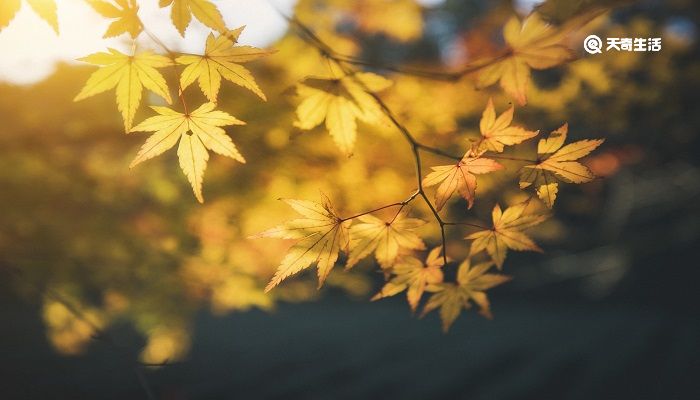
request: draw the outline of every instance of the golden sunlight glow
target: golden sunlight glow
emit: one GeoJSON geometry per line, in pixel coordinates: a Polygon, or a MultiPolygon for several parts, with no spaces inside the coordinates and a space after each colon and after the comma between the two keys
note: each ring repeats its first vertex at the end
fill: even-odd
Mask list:
{"type": "MultiPolygon", "coordinates": [[[[29,84],[37,82],[51,74],[57,62],[72,62],[76,59],[95,52],[104,50],[108,46],[127,51],[131,46],[131,40],[126,36],[105,40],[102,36],[110,22],[102,18],[82,0],[58,0],[60,35],[58,35],[25,4],[10,25],[0,32],[0,54],[4,54],[0,62],[0,81],[7,81],[18,84],[29,84]]],[[[286,23],[277,13],[268,1],[234,0],[216,2],[229,27],[248,26],[241,38],[242,43],[258,46],[267,46],[283,34],[286,29],[286,23]]],[[[209,31],[197,21],[193,21],[188,30],[184,41],[169,21],[168,15],[169,9],[159,9],[157,1],[142,1],[139,14],[146,25],[165,43],[172,48],[190,52],[199,51],[204,41],[204,37],[209,31]]],[[[285,12],[290,12],[296,0],[276,0],[272,3],[285,12]]],[[[139,40],[139,46],[154,47],[153,43],[143,34],[139,40]]]]}

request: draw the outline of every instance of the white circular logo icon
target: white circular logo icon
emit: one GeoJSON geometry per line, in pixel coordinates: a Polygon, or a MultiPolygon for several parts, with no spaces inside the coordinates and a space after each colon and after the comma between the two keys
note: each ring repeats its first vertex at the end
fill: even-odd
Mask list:
{"type": "Polygon", "coordinates": [[[603,43],[600,37],[596,35],[590,35],[585,38],[584,43],[584,49],[590,54],[597,54],[602,53],[602,49],[603,43]]]}

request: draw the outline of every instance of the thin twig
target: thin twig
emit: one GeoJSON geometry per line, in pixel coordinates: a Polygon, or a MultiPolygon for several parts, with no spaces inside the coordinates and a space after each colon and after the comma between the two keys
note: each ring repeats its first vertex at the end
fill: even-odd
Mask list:
{"type": "Polygon", "coordinates": [[[429,153],[435,154],[444,157],[458,161],[462,160],[463,157],[457,156],[444,151],[440,149],[425,145],[421,143],[416,143],[416,145],[419,149],[429,153]]]}
{"type": "Polygon", "coordinates": [[[181,85],[180,74],[177,68],[177,63],[176,59],[179,53],[173,51],[163,42],[154,34],[144,27],[143,26],[143,30],[146,34],[152,40],[166,52],[171,60],[173,69],[175,72],[175,78],[177,82],[178,88],[178,96],[182,104],[185,115],[189,115],[188,107],[185,98],[184,94],[184,90],[181,85]]]}
{"type": "Polygon", "coordinates": [[[341,218],[341,222],[352,220],[369,214],[383,210],[394,207],[400,207],[400,208],[397,214],[400,213],[403,208],[417,197],[420,191],[417,191],[405,200],[401,202],[394,203],[380,207],[361,213],[345,218],[341,218]]]}
{"type": "Polygon", "coordinates": [[[464,222],[445,222],[444,224],[447,226],[466,226],[476,228],[483,230],[488,230],[493,228],[491,228],[482,226],[482,225],[472,223],[464,222]]]}
{"type": "Polygon", "coordinates": [[[488,156],[489,158],[505,160],[522,162],[529,163],[535,163],[533,164],[539,163],[539,161],[530,159],[516,157],[508,156],[497,154],[489,154],[488,156]]]}
{"type": "MultiPolygon", "coordinates": [[[[480,59],[468,65],[457,71],[453,72],[432,71],[411,67],[390,65],[372,62],[351,56],[338,53],[320,40],[315,40],[317,44],[323,45],[322,50],[325,56],[332,58],[337,61],[353,65],[388,71],[400,74],[440,81],[455,82],[470,74],[477,72],[498,62],[512,55],[512,49],[506,48],[495,56],[487,59],[480,59]]],[[[300,21],[284,16],[287,20],[294,23],[298,23],[300,21]]],[[[306,28],[305,33],[311,31],[306,28]]]]}
{"type": "MultiPolygon", "coordinates": [[[[420,143],[413,135],[404,124],[400,122],[395,114],[381,98],[358,79],[354,78],[356,83],[376,102],[384,114],[402,135],[411,147],[413,155],[418,189],[416,193],[411,199],[420,196],[431,211],[435,220],[440,226],[443,260],[446,265],[448,261],[446,250],[447,243],[445,227],[449,225],[460,225],[463,223],[454,223],[443,220],[439,213],[428,197],[423,186],[423,181],[421,151],[427,152],[460,161],[462,158],[436,148],[420,143]]],[[[278,12],[302,33],[300,37],[315,48],[326,58],[333,61],[345,75],[354,77],[356,71],[348,68],[346,64],[351,64],[346,57],[340,57],[308,27],[296,18],[287,16],[279,10],[278,12]]],[[[377,211],[396,206],[406,206],[401,203],[394,203],[372,211],[377,211]]],[[[493,61],[482,64],[479,68],[492,64],[504,56],[498,57],[493,61]]],[[[475,227],[484,228],[477,225],[471,224],[475,227]]],[[[466,73],[473,72],[465,69],[466,73]]]]}

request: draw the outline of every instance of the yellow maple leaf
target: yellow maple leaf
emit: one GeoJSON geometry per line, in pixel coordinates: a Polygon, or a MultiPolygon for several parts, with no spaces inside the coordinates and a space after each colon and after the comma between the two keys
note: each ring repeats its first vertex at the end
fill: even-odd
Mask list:
{"type": "Polygon", "coordinates": [[[182,36],[185,37],[185,32],[191,21],[193,15],[202,23],[208,27],[222,33],[227,31],[226,25],[220,12],[216,6],[210,0],[160,0],[158,5],[162,8],[172,5],[171,12],[171,18],[174,25],[182,36]]]}
{"type": "Polygon", "coordinates": [[[304,98],[296,110],[297,118],[295,126],[304,130],[310,130],[324,122],[332,138],[343,153],[348,156],[352,155],[356,139],[357,126],[356,118],[368,123],[376,123],[382,120],[382,112],[376,101],[367,91],[376,92],[386,89],[391,85],[390,81],[378,75],[371,73],[359,73],[341,78],[308,78],[299,84],[297,89],[299,97],[304,98]]]}
{"type": "Polygon", "coordinates": [[[488,173],[502,169],[502,165],[491,159],[480,157],[484,153],[479,153],[469,150],[461,160],[455,164],[432,167],[433,172],[429,173],[423,180],[423,187],[429,187],[439,185],[436,191],[435,198],[437,211],[441,210],[453,193],[458,192],[460,196],[468,201],[468,208],[472,207],[474,202],[477,185],[476,175],[488,173]]]}
{"type": "Polygon", "coordinates": [[[222,111],[215,110],[216,105],[212,103],[205,103],[197,109],[186,114],[180,113],[166,107],[152,107],[159,115],[147,119],[133,128],[131,132],[155,132],[146,141],[129,167],[134,167],[140,163],[158,156],[173,147],[179,142],[178,155],[180,167],[189,180],[195,195],[199,202],[203,202],[202,189],[203,177],[209,157],[208,149],[218,154],[232,158],[244,164],[246,162],[231,139],[221,127],[232,125],[244,125],[245,123],[222,111]]]}
{"type": "Polygon", "coordinates": [[[439,308],[443,331],[447,332],[459,315],[462,309],[470,309],[472,301],[480,308],[479,313],[485,317],[491,319],[490,304],[485,291],[511,280],[510,276],[486,273],[493,266],[492,262],[481,263],[471,267],[471,259],[467,258],[459,267],[456,284],[446,283],[439,285],[438,290],[431,295],[422,312],[421,317],[434,310],[439,308]]]}
{"type": "Polygon", "coordinates": [[[305,218],[298,218],[254,236],[254,238],[267,237],[271,238],[292,239],[297,241],[290,249],[267,286],[265,292],[269,291],[291,276],[307,268],[313,264],[317,264],[318,288],[322,286],[337,261],[340,251],[349,252],[349,227],[352,221],[341,218],[328,199],[324,199],[324,204],[304,200],[282,199],[305,218]]]}
{"type": "Polygon", "coordinates": [[[537,225],[546,219],[546,216],[529,214],[525,214],[525,210],[529,202],[523,202],[510,207],[503,211],[497,203],[492,210],[493,227],[490,229],[473,233],[465,238],[473,241],[471,247],[472,254],[476,254],[485,250],[496,264],[499,269],[501,269],[507,254],[508,249],[519,251],[543,251],[523,231],[528,228],[537,225]]]}
{"type": "Polygon", "coordinates": [[[492,99],[489,99],[487,106],[482,115],[480,122],[480,130],[483,137],[478,148],[485,150],[497,152],[502,152],[505,146],[519,144],[538,135],[539,131],[529,131],[517,126],[510,126],[514,115],[514,106],[512,106],[506,111],[497,117],[492,99]]]}
{"type": "Polygon", "coordinates": [[[265,95],[258,86],[251,72],[240,64],[260,58],[270,54],[270,52],[249,46],[234,46],[235,42],[230,36],[222,35],[216,37],[211,32],[206,41],[206,48],[203,56],[195,55],[184,55],[177,58],[176,63],[187,65],[181,75],[180,83],[183,90],[197,80],[202,91],[211,102],[216,102],[220,88],[222,77],[227,80],[250,90],[266,101],[265,95]]]}
{"type": "Polygon", "coordinates": [[[289,221],[283,225],[273,228],[253,237],[270,237],[297,240],[296,244],[292,246],[266,288],[266,292],[278,285],[287,278],[307,268],[313,264],[317,264],[319,282],[318,287],[322,286],[336,262],[340,251],[348,252],[349,242],[349,227],[352,221],[345,221],[337,213],[328,199],[324,199],[324,204],[309,201],[288,199],[282,199],[296,211],[305,217],[289,221]]]}
{"type": "Polygon", "coordinates": [[[128,55],[110,48],[108,53],[101,52],[84,57],[79,60],[102,67],[92,74],[81,91],[73,101],[79,101],[106,91],[116,88],[116,100],[124,121],[125,130],[130,132],[136,111],[141,101],[143,88],[147,88],[164,99],[171,105],[172,101],[166,81],[157,69],[172,65],[171,59],[148,51],[133,55],[128,55]]]}
{"type": "Polygon", "coordinates": [[[132,38],[136,38],[143,30],[143,26],[141,21],[138,16],[139,6],[135,0],[114,0],[114,4],[104,0],[87,0],[88,4],[96,11],[105,18],[117,19],[110,24],[103,38],[108,38],[118,36],[125,33],[129,33],[132,38]]]}
{"type": "Polygon", "coordinates": [[[444,275],[442,269],[444,263],[444,259],[441,255],[442,247],[440,246],[432,250],[426,259],[425,263],[411,256],[406,256],[402,258],[391,268],[391,272],[394,276],[391,280],[384,285],[380,291],[372,299],[372,301],[393,296],[406,290],[407,292],[407,299],[412,311],[415,311],[422,296],[426,290],[433,290],[437,285],[443,281],[444,275]]]}
{"type": "Polygon", "coordinates": [[[499,81],[502,88],[521,105],[525,105],[527,101],[526,91],[530,81],[531,69],[546,69],[556,66],[573,59],[573,52],[563,44],[566,31],[554,28],[543,21],[537,13],[531,13],[522,23],[514,15],[506,24],[503,31],[504,39],[508,47],[506,53],[495,62],[482,69],[477,80],[478,86],[483,87],[489,86],[499,81]]]}
{"type": "MultiPolygon", "coordinates": [[[[36,14],[49,24],[58,35],[59,29],[57,12],[57,8],[55,0],[26,0],[26,1],[36,14]]],[[[2,0],[0,3],[0,31],[9,25],[21,7],[21,0],[2,0]]]]}
{"type": "Polygon", "coordinates": [[[578,184],[589,182],[595,178],[594,174],[584,165],[576,160],[586,156],[605,141],[601,139],[579,141],[564,146],[568,132],[568,123],[552,132],[548,138],[541,139],[538,144],[538,164],[525,166],[520,175],[520,185],[521,189],[533,186],[538,196],[550,209],[554,205],[558,191],[558,180],[568,183],[574,183],[578,184]]]}
{"type": "Polygon", "coordinates": [[[373,252],[378,262],[383,269],[389,268],[394,264],[402,249],[411,250],[421,250],[425,248],[423,241],[412,231],[426,223],[422,219],[407,218],[405,213],[401,213],[389,221],[382,220],[371,215],[364,215],[357,218],[362,222],[352,226],[350,230],[351,241],[352,245],[347,264],[347,268],[351,268],[361,260],[373,252]]]}

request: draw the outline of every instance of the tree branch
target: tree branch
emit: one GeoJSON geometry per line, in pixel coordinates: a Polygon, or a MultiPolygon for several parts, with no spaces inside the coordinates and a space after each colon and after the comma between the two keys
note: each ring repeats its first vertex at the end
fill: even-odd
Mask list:
{"type": "MultiPolygon", "coordinates": [[[[394,203],[387,205],[368,211],[345,218],[342,218],[341,221],[343,222],[355,219],[359,217],[373,213],[379,211],[394,207],[400,207],[400,208],[396,215],[398,215],[406,205],[413,201],[419,194],[421,192],[417,191],[405,200],[401,202],[394,203]]],[[[391,223],[396,218],[395,216],[391,223]]]]}
{"type": "MultiPolygon", "coordinates": [[[[422,181],[422,162],[420,152],[421,149],[445,156],[447,153],[419,143],[406,127],[401,123],[393,112],[388,106],[377,94],[373,92],[362,82],[358,79],[355,79],[356,83],[370,96],[376,101],[383,113],[399,131],[411,147],[413,153],[418,189],[417,193],[424,201],[432,213],[436,221],[440,226],[442,246],[442,254],[444,263],[447,264],[445,223],[432,203],[429,199],[424,189],[422,181]]],[[[335,62],[342,72],[348,76],[354,76],[356,71],[350,69],[344,64],[342,59],[338,59],[334,54],[334,51],[327,45],[312,31],[304,24],[294,17],[285,17],[288,21],[302,33],[301,38],[311,45],[317,48],[323,56],[335,62]]],[[[454,156],[447,155],[451,158],[454,156]]]]}

